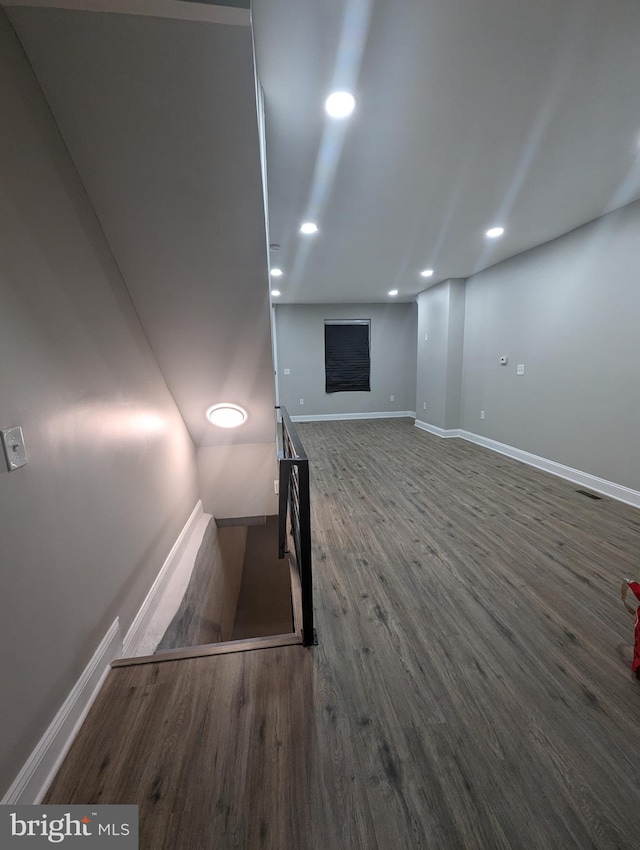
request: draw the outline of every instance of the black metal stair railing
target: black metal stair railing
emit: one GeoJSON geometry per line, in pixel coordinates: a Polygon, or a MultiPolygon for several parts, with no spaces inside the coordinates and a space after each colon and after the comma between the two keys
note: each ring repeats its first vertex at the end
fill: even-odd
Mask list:
{"type": "MultiPolygon", "coordinates": [[[[290,556],[294,581],[292,581],[292,594],[299,594],[300,599],[302,642],[307,646],[317,643],[314,627],[313,602],[309,471],[309,461],[286,407],[277,408],[281,415],[281,448],[278,453],[279,467],[279,558],[290,556]]],[[[297,606],[294,597],[294,613],[297,606]]]]}

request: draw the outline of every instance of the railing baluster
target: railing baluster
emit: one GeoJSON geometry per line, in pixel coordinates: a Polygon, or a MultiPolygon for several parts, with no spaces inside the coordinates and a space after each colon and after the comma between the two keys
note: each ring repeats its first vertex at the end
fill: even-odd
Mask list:
{"type": "Polygon", "coordinates": [[[312,556],[310,517],[309,461],[286,408],[280,407],[282,422],[282,452],[279,456],[279,557],[284,557],[287,553],[294,559],[294,565],[299,577],[302,608],[302,634],[304,646],[316,643],[313,621],[312,556]],[[294,553],[287,552],[287,515],[290,519],[294,553]]]}
{"type": "Polygon", "coordinates": [[[284,558],[287,553],[286,532],[287,507],[288,503],[289,483],[291,472],[291,462],[286,459],[282,458],[279,463],[279,558],[284,558]]]}
{"type": "Polygon", "coordinates": [[[309,472],[308,459],[306,462],[298,466],[298,473],[300,480],[300,492],[307,494],[307,498],[299,504],[300,514],[299,518],[300,540],[301,549],[300,556],[300,564],[303,616],[303,642],[307,645],[314,642],[313,625],[313,602],[310,517],[309,472]]]}

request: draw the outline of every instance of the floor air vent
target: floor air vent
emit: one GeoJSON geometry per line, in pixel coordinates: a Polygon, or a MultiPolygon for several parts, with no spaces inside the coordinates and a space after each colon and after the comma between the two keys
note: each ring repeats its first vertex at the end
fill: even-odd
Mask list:
{"type": "Polygon", "coordinates": [[[587,490],[578,489],[576,492],[593,500],[600,500],[603,498],[602,497],[593,493],[586,491],[587,490]]]}

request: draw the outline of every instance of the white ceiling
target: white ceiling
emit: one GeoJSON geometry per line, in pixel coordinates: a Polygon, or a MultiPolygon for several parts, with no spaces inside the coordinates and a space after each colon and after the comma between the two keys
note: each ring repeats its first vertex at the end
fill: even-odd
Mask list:
{"type": "MultiPolygon", "coordinates": [[[[252,38],[248,11],[166,0],[116,0],[110,5],[133,14],[12,6],[7,10],[36,73],[64,139],[93,204],[163,372],[196,445],[269,442],[274,440],[275,426],[266,236],[255,91],[252,38]],[[222,430],[208,423],[204,414],[210,405],[225,401],[237,403],[248,409],[248,422],[238,430],[222,430]],[[151,5],[163,14],[150,16],[151,5]]],[[[36,0],[36,6],[79,5],[78,0],[36,0]]],[[[103,0],[82,0],[91,9],[109,7],[103,0]]]]}
{"type": "MultiPolygon", "coordinates": [[[[625,0],[254,0],[252,11],[258,73],[265,92],[270,240],[282,246],[271,260],[286,272],[278,281],[282,303],[386,301],[392,287],[407,301],[430,283],[467,276],[640,197],[640,2],[625,0]],[[345,122],[333,123],[323,113],[324,98],[332,88],[352,88],[358,100],[357,112],[345,122]],[[307,240],[297,233],[301,220],[316,219],[321,232],[307,240]],[[495,223],[505,225],[506,235],[494,244],[484,240],[484,231],[495,223]],[[429,282],[418,275],[426,265],[436,270],[429,282]]],[[[246,0],[226,0],[226,5],[188,0],[1,0],[22,41],[99,218],[168,383],[197,446],[273,440],[273,382],[268,301],[269,287],[251,32],[246,0]],[[244,428],[225,433],[205,422],[205,408],[221,400],[246,405],[250,417],[244,428]]]]}
{"type": "Polygon", "coordinates": [[[399,288],[401,298],[410,298],[428,285],[450,277],[463,278],[512,255],[556,237],[604,213],[640,197],[640,4],[635,0],[319,0],[254,0],[253,11],[258,71],[265,92],[270,239],[282,247],[270,260],[286,272],[277,284],[283,302],[360,302],[385,300],[388,289],[399,288]],[[343,122],[333,122],[323,114],[324,98],[334,88],[351,88],[359,101],[355,115],[343,122]],[[315,219],[321,231],[314,237],[300,237],[297,226],[305,219],[315,219]],[[507,228],[503,239],[489,243],[484,231],[496,223],[507,228]],[[417,273],[432,266],[436,273],[428,282],[417,273]]]}

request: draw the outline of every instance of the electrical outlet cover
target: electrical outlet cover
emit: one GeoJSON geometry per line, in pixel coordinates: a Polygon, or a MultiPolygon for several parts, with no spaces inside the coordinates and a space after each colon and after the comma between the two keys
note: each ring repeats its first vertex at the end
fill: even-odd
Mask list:
{"type": "Polygon", "coordinates": [[[0,439],[2,443],[6,460],[8,471],[13,471],[27,465],[27,458],[22,431],[21,427],[14,427],[0,431],[0,439]]]}

